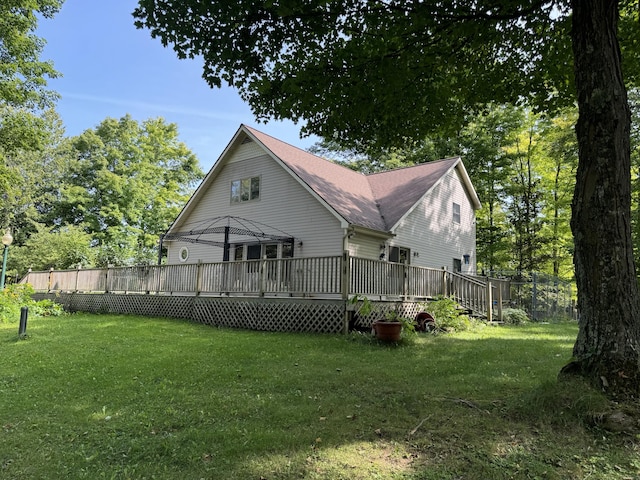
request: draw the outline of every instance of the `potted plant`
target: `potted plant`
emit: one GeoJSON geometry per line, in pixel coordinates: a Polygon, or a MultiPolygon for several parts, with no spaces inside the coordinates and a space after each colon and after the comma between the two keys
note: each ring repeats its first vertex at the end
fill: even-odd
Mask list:
{"type": "Polygon", "coordinates": [[[389,342],[396,342],[400,340],[403,332],[407,333],[411,333],[415,331],[415,327],[413,321],[407,317],[402,317],[396,309],[394,309],[386,313],[384,320],[376,320],[372,325],[377,339],[389,342]]]}
{"type": "MultiPolygon", "coordinates": [[[[415,331],[415,327],[412,320],[401,316],[397,308],[386,313],[384,318],[376,319],[371,323],[372,330],[378,340],[389,342],[395,342],[399,341],[403,332],[411,333],[415,331]]],[[[363,317],[367,317],[372,314],[374,310],[374,306],[367,296],[356,295],[350,300],[353,305],[361,303],[360,307],[356,309],[356,315],[363,317]]]]}

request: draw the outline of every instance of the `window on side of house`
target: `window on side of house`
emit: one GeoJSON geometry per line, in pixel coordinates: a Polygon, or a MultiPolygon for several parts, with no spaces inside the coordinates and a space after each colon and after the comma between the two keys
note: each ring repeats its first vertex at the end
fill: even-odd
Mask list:
{"type": "Polygon", "coordinates": [[[250,245],[247,245],[247,260],[257,260],[261,258],[261,244],[254,244],[250,245]]]}
{"type": "Polygon", "coordinates": [[[454,202],[453,205],[453,223],[458,224],[462,223],[461,222],[461,209],[460,204],[454,202]]]}
{"type": "Polygon", "coordinates": [[[264,247],[264,256],[268,259],[274,259],[278,258],[278,244],[266,244],[264,247]]]}
{"type": "Polygon", "coordinates": [[[456,272],[461,272],[462,268],[462,264],[461,259],[454,258],[453,261],[453,271],[456,272]]]}
{"type": "Polygon", "coordinates": [[[243,253],[246,248],[246,260],[256,260],[264,258],[270,259],[285,258],[293,258],[293,245],[290,243],[282,243],[281,250],[278,243],[272,244],[236,244],[234,247],[234,260],[238,261],[243,260],[243,253]]]}
{"type": "Polygon", "coordinates": [[[282,248],[282,258],[292,258],[293,256],[293,244],[291,243],[283,243],[282,248]]]}
{"type": "Polygon", "coordinates": [[[410,264],[410,249],[402,247],[393,246],[389,248],[389,261],[396,263],[405,263],[410,264]]]}
{"type": "Polygon", "coordinates": [[[260,177],[258,176],[231,181],[231,203],[237,203],[246,202],[260,199],[260,177]]]}

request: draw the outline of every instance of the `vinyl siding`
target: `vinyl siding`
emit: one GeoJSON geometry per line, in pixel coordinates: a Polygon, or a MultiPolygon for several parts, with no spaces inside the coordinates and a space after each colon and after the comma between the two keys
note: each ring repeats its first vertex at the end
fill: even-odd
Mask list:
{"type": "MultiPolygon", "coordinates": [[[[200,222],[200,227],[206,225],[207,219],[228,215],[249,219],[280,230],[295,238],[294,257],[308,257],[338,255],[342,252],[343,231],[337,218],[328,210],[282,167],[254,143],[247,143],[232,149],[206,191],[200,193],[198,203],[194,204],[190,214],[177,226],[176,231],[188,231],[200,222]],[[260,199],[236,204],[230,204],[230,190],[232,181],[255,176],[260,176],[260,199]],[[303,242],[303,247],[298,246],[299,242],[303,242]]],[[[189,249],[189,258],[186,263],[222,261],[223,250],[219,247],[206,245],[171,242],[168,255],[168,263],[179,263],[178,254],[180,247],[185,246],[189,249]]]]}
{"type": "Polygon", "coordinates": [[[349,240],[349,255],[354,256],[378,260],[381,252],[380,245],[385,243],[383,239],[367,236],[359,233],[349,240]]]}
{"type": "Polygon", "coordinates": [[[453,269],[453,258],[461,259],[463,273],[475,273],[476,258],[475,231],[475,213],[465,188],[456,170],[453,170],[440,181],[414,210],[395,229],[396,236],[388,245],[403,247],[411,249],[411,264],[428,267],[453,269]],[[460,224],[453,222],[453,202],[460,204],[460,224]],[[469,265],[464,264],[464,254],[470,255],[469,265]]]}

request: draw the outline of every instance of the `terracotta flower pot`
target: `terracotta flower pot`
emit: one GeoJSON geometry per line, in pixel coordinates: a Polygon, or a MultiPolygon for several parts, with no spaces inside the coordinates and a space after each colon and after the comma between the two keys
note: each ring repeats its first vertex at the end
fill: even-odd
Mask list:
{"type": "Polygon", "coordinates": [[[372,326],[375,332],[376,338],[382,341],[391,342],[396,342],[400,340],[402,329],[402,323],[398,322],[390,321],[375,321],[372,326]]]}

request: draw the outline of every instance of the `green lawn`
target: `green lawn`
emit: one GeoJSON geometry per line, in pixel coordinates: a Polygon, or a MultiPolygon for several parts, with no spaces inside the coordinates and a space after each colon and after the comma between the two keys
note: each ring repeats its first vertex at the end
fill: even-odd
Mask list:
{"type": "Polygon", "coordinates": [[[413,344],[388,348],[355,336],[289,334],[225,330],[173,320],[127,316],[74,315],[56,318],[29,318],[27,339],[17,339],[18,324],[0,324],[0,478],[13,479],[112,479],[513,479],[640,479],[640,439],[607,432],[583,420],[607,406],[603,399],[577,383],[556,385],[556,373],[570,359],[576,324],[531,325],[516,327],[486,327],[474,332],[437,336],[419,335],[413,344]]]}

